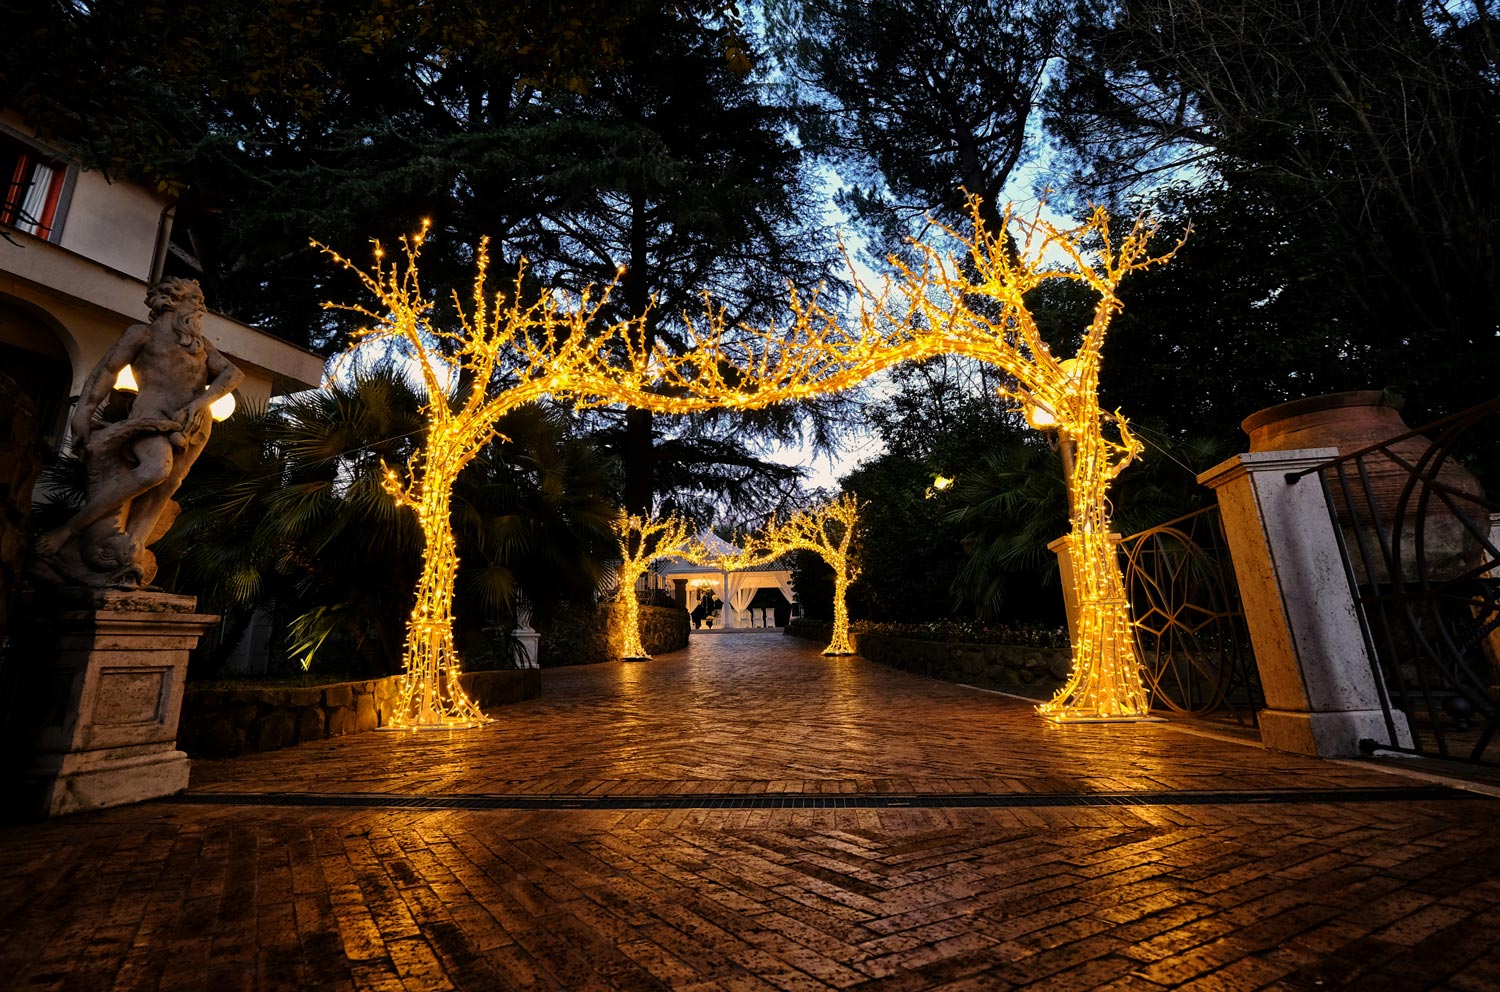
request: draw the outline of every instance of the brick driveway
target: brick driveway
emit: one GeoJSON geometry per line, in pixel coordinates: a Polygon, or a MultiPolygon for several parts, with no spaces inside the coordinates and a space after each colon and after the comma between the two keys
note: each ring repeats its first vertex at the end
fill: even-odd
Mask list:
{"type": "Polygon", "coordinates": [[[690,649],[646,663],[545,671],[543,698],[497,711],[498,722],[475,732],[348,737],[230,761],[196,762],[187,798],[0,831],[0,989],[13,990],[485,989],[650,990],[1328,989],[1499,989],[1500,799],[1436,796],[1419,782],[1348,763],[1317,762],[1190,733],[1172,724],[1056,727],[1038,720],[1025,702],[849,660],[825,661],[814,646],[772,634],[696,636],[690,649]],[[389,808],[402,795],[416,808],[389,808]]]}

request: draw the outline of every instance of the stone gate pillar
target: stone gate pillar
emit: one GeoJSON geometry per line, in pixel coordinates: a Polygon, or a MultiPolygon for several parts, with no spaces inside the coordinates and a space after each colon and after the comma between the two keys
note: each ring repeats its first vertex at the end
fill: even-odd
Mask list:
{"type": "MultiPolygon", "coordinates": [[[[1356,611],[1323,490],[1315,474],[1290,484],[1285,477],[1338,457],[1336,447],[1239,454],[1197,477],[1199,482],[1215,490],[1267,706],[1259,715],[1262,740],[1270,748],[1320,756],[1356,756],[1361,738],[1386,739],[1382,693],[1356,611]]],[[[1396,743],[1410,746],[1410,734],[1403,714],[1394,712],[1396,743]]]]}

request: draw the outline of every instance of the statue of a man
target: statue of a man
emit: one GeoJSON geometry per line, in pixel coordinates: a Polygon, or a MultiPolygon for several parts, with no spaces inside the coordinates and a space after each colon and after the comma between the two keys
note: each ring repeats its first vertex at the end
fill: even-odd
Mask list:
{"type": "Polygon", "coordinates": [[[83,456],[88,478],[87,500],[83,508],[61,526],[39,537],[36,547],[36,570],[41,577],[66,584],[100,588],[138,589],[155,575],[155,563],[145,546],[160,537],[162,513],[209,438],[212,421],[209,405],[234,389],[244,377],[202,334],[201,324],[206,308],[198,282],[173,278],[162,281],[147,292],[150,323],[131,325],[92,371],[84,385],[70,425],[74,449],[83,456]],[[95,426],[94,415],[109,395],[120,369],[130,365],[139,388],[127,420],[95,426]]]}

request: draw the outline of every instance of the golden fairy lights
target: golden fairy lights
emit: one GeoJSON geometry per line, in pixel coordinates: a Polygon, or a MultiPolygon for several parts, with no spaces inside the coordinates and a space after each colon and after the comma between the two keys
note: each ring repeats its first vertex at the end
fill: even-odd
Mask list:
{"type": "Polygon", "coordinates": [[[451,521],[452,488],[459,473],[496,435],[495,424],[504,413],[552,392],[558,383],[604,360],[601,354],[627,327],[613,324],[601,333],[585,333],[609,298],[608,289],[595,301],[588,290],[571,307],[551,293],[524,303],[520,272],[509,296],[486,290],[487,243],[479,244],[472,300],[468,306],[454,294],[459,328],[447,330],[431,322],[432,306],[422,293],[416,264],[428,229],[425,221],[421,232],[402,240],[402,252],[394,263],[386,263],[384,249],[376,245],[374,269],[366,273],[329,248],[318,246],[357,275],[381,306],[324,304],[361,315],[370,325],[356,335],[354,347],[381,340],[399,343],[411,358],[425,385],[427,430],[404,473],[386,466],[383,486],[399,504],[415,511],[425,540],[423,565],[407,630],[399,702],[388,725],[395,728],[453,728],[473,726],[487,720],[459,683],[460,668],[452,634],[452,600],[459,561],[451,521]],[[503,373],[510,385],[491,394],[491,386],[503,373]]]}
{"type": "Polygon", "coordinates": [[[846,493],[828,502],[796,513],[783,522],[772,521],[760,532],[746,539],[736,555],[713,555],[697,544],[682,554],[699,564],[712,564],[726,571],[742,570],[766,564],[796,550],[808,551],[821,557],[833,571],[835,580],[833,633],[830,644],[822,653],[831,657],[855,654],[850,638],[847,602],[848,587],[859,578],[860,571],[854,548],[854,541],[861,503],[853,493],[846,493]]]}
{"type": "Polygon", "coordinates": [[[614,521],[614,530],[619,542],[622,559],[619,576],[619,596],[624,608],[622,658],[627,661],[644,661],[650,658],[641,642],[639,610],[635,587],[654,560],[666,557],[680,556],[691,535],[690,525],[680,518],[670,517],[660,520],[622,513],[614,521]]]}
{"type": "MultiPolygon", "coordinates": [[[[1142,682],[1123,581],[1110,534],[1108,491],[1113,480],[1141,450],[1124,419],[1101,410],[1097,393],[1101,353],[1109,323],[1122,306],[1115,292],[1125,275],[1168,260],[1177,249],[1153,257],[1147,249],[1154,227],[1140,219],[1118,240],[1105,210],[1097,208],[1082,226],[1062,230],[1038,218],[1023,222],[1007,211],[999,230],[987,230],[976,198],[970,198],[973,237],[954,235],[967,250],[963,262],[921,243],[916,267],[901,266],[895,294],[905,305],[895,319],[907,336],[899,344],[922,354],[945,352],[970,356],[1004,369],[1016,383],[1008,393],[1022,403],[1032,426],[1058,431],[1067,463],[1071,529],[1067,539],[1079,615],[1072,668],[1066,685],[1038,711],[1057,721],[1135,719],[1149,715],[1149,701],[1142,682]],[[1100,296],[1074,358],[1054,358],[1025,305],[1024,295],[1050,278],[1082,282],[1100,296]],[[1063,266],[1047,263],[1049,256],[1067,260],[1063,266]]],[[[894,313],[889,292],[874,307],[883,314],[894,313]]]]}
{"type": "MultiPolygon", "coordinates": [[[[1108,490],[1113,480],[1141,450],[1123,418],[1100,410],[1097,394],[1101,350],[1110,321],[1122,306],[1115,292],[1125,275],[1171,258],[1148,254],[1152,226],[1139,220],[1119,239],[1102,208],[1077,228],[1058,228],[1037,216],[1027,221],[1007,210],[998,229],[988,230],[974,196],[970,199],[971,237],[944,229],[963,249],[961,259],[919,240],[915,264],[900,263],[878,293],[859,287],[858,322],[849,326],[823,306],[819,295],[790,292],[790,322],[759,328],[734,323],[706,296],[703,315],[683,318],[683,353],[645,347],[641,317],[604,326],[598,319],[610,289],[593,298],[588,290],[573,304],[551,293],[525,304],[519,273],[511,296],[486,294],[486,245],[481,242],[472,304],[453,331],[434,326],[417,277],[417,260],[427,229],[402,241],[402,259],[390,265],[377,245],[374,269],[367,274],[327,248],[323,249],[359,275],[381,308],[344,306],[372,322],[358,342],[390,338],[407,346],[427,387],[428,432],[405,474],[387,469],[386,489],[417,514],[427,545],[407,640],[399,726],[466,726],[484,719],[460,687],[452,636],[452,594],[458,563],[449,519],[452,487],[459,472],[495,435],[494,424],[504,412],[549,394],[583,406],[623,404],[671,414],[723,408],[748,409],[844,390],[895,364],[942,354],[962,354],[1005,370],[1015,383],[1007,393],[1023,405],[1033,426],[1057,431],[1068,455],[1071,530],[1068,539],[1079,617],[1071,678],[1039,711],[1056,720],[1134,719],[1148,713],[1119,565],[1109,538],[1108,490]],[[1026,293],[1052,278],[1081,282],[1100,295],[1075,357],[1052,356],[1023,300],[1026,293]],[[489,393],[502,374],[508,387],[489,393]]],[[[850,496],[768,531],[761,554],[802,547],[824,556],[837,575],[835,638],[827,653],[850,652],[843,594],[858,572],[848,553],[857,518],[857,502],[850,496]]]]}

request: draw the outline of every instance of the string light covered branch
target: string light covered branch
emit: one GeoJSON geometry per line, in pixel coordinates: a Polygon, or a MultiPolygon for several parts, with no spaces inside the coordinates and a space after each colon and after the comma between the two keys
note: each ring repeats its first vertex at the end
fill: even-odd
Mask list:
{"type": "Polygon", "coordinates": [[[491,294],[487,286],[488,253],[486,240],[478,246],[472,298],[467,304],[454,293],[457,327],[445,328],[433,323],[431,302],[422,293],[417,264],[428,231],[426,221],[420,232],[403,238],[394,262],[377,242],[373,266],[368,273],[325,245],[314,244],[356,275],[380,306],[324,304],[362,316],[368,325],[356,333],[350,350],[376,342],[395,343],[410,358],[425,387],[426,431],[405,470],[384,465],[384,488],[399,505],[413,508],[424,537],[423,561],[405,641],[399,700],[388,725],[395,729],[472,727],[488,720],[459,683],[460,667],[453,640],[452,601],[459,562],[451,520],[452,489],[460,472],[496,435],[495,424],[506,412],[560,390],[571,378],[599,365],[630,331],[629,322],[600,327],[599,314],[609,300],[609,288],[596,295],[588,289],[576,300],[548,292],[527,301],[523,291],[524,262],[510,291],[491,294]]]}
{"type": "Polygon", "coordinates": [[[635,587],[655,560],[666,557],[681,557],[689,546],[692,532],[688,522],[676,516],[656,519],[622,513],[614,521],[614,530],[619,542],[622,559],[619,576],[619,597],[624,607],[622,657],[626,662],[651,660],[641,641],[639,607],[635,587]]]}
{"type": "Polygon", "coordinates": [[[1169,260],[1181,244],[1158,256],[1149,252],[1155,225],[1140,217],[1121,238],[1113,229],[1107,212],[1097,207],[1084,224],[1063,230],[1037,217],[1025,221],[1007,210],[999,229],[987,229],[976,198],[970,197],[971,237],[947,231],[965,249],[959,258],[920,242],[915,265],[897,263],[895,286],[866,307],[861,318],[867,327],[881,318],[891,319],[898,329],[881,333],[899,350],[917,357],[938,352],[967,355],[1005,370],[1016,384],[1006,392],[1021,404],[1032,427],[1058,431],[1068,477],[1070,524],[1067,545],[1079,613],[1072,667],[1067,683],[1038,711],[1057,721],[1140,719],[1149,716],[1149,700],[1142,681],[1123,580],[1110,533],[1108,492],[1114,479],[1142,450],[1123,416],[1101,410],[1097,393],[1102,350],[1111,320],[1122,307],[1116,291],[1126,275],[1169,260]],[[1024,301],[1025,293],[1053,278],[1083,283],[1098,294],[1091,321],[1074,356],[1065,359],[1052,355],[1024,301]]]}

